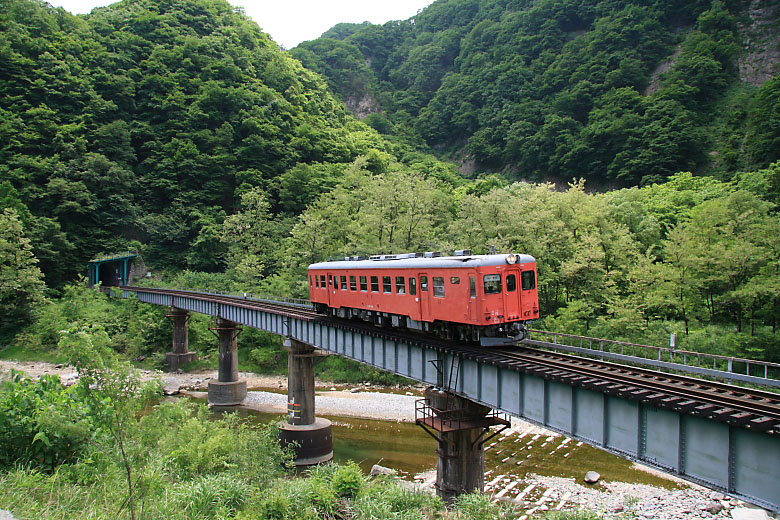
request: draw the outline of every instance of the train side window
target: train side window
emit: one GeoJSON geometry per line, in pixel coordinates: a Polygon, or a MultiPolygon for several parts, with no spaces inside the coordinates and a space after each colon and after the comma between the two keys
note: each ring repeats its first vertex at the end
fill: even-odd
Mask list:
{"type": "Polygon", "coordinates": [[[409,280],[409,294],[411,295],[415,295],[417,294],[416,285],[416,280],[414,277],[410,277],[409,280]]]}
{"type": "Polygon", "coordinates": [[[446,294],[445,290],[444,277],[433,277],[433,293],[434,297],[444,298],[446,294]]]}
{"type": "Polygon", "coordinates": [[[357,291],[357,287],[356,276],[351,276],[349,277],[350,283],[350,290],[353,291],[357,291]]]}
{"type": "Polygon", "coordinates": [[[525,290],[530,290],[535,288],[536,286],[535,274],[534,271],[525,271],[521,273],[522,289],[525,290]]]}
{"type": "Polygon", "coordinates": [[[397,294],[404,294],[406,293],[405,286],[405,278],[401,276],[397,276],[395,279],[396,286],[396,290],[397,294]]]}
{"type": "Polygon", "coordinates": [[[476,277],[471,276],[473,277],[470,277],[470,297],[472,298],[476,298],[476,288],[477,290],[476,277]]]}
{"type": "Polygon", "coordinates": [[[392,293],[392,278],[389,276],[383,276],[383,292],[386,293],[392,293]]]}
{"type": "Polygon", "coordinates": [[[459,285],[460,283],[460,277],[451,277],[450,282],[451,284],[455,285],[459,285]]]}
{"type": "Polygon", "coordinates": [[[489,275],[484,275],[484,290],[485,294],[497,294],[502,292],[501,274],[491,274],[489,275]]]}
{"type": "Polygon", "coordinates": [[[378,276],[371,276],[371,291],[374,292],[379,292],[379,285],[378,276]]]}
{"type": "Polygon", "coordinates": [[[506,277],[506,287],[508,292],[514,292],[516,289],[516,275],[512,274],[506,277]]]}
{"type": "Polygon", "coordinates": [[[366,276],[360,276],[360,285],[361,291],[368,291],[367,278],[366,276]]]}
{"type": "Polygon", "coordinates": [[[326,277],[325,275],[321,275],[320,278],[320,286],[321,288],[325,288],[326,286],[326,277]]]}
{"type": "Polygon", "coordinates": [[[340,278],[341,286],[341,290],[347,291],[347,277],[345,276],[341,276],[340,278]]]}
{"type": "Polygon", "coordinates": [[[423,291],[427,291],[428,289],[428,281],[427,276],[420,276],[420,290],[423,291]]]}

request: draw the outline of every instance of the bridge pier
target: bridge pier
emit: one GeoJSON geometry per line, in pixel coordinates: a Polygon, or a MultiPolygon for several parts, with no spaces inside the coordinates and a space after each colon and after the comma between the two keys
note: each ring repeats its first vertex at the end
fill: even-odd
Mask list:
{"type": "Polygon", "coordinates": [[[286,421],[280,425],[280,440],[283,446],[297,442],[295,463],[297,467],[309,466],[331,460],[333,456],[331,422],[327,419],[315,417],[315,395],[314,362],[318,355],[313,346],[286,337],[283,344],[288,352],[288,416],[286,421]]]}
{"type": "Polygon", "coordinates": [[[167,353],[168,368],[169,372],[176,372],[180,367],[196,358],[196,352],[188,352],[188,322],[190,318],[190,314],[188,311],[171,306],[170,313],[165,315],[171,320],[173,325],[172,340],[172,352],[167,353]]]}
{"type": "Polygon", "coordinates": [[[208,402],[213,405],[226,406],[240,405],[245,399],[247,392],[247,386],[246,381],[238,381],[238,345],[237,338],[242,329],[234,322],[221,318],[217,318],[215,327],[210,330],[217,330],[219,349],[218,381],[210,380],[208,386],[208,402]]]}
{"type": "Polygon", "coordinates": [[[490,434],[489,426],[502,425],[502,430],[509,426],[509,421],[491,412],[491,408],[440,389],[430,387],[425,390],[425,401],[423,406],[418,405],[416,422],[438,440],[438,458],[436,483],[437,495],[445,501],[450,501],[463,493],[484,492],[485,455],[484,443],[498,433],[490,434]]]}

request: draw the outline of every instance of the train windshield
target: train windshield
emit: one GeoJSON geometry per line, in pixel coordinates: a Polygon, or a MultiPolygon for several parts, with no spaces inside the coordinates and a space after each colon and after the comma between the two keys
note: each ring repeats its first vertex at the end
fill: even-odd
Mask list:
{"type": "Polygon", "coordinates": [[[530,290],[535,288],[536,286],[535,274],[534,271],[525,271],[521,273],[522,289],[525,290],[530,290]]]}
{"type": "Polygon", "coordinates": [[[484,290],[485,294],[497,294],[502,292],[501,274],[491,274],[484,276],[484,290]]]}

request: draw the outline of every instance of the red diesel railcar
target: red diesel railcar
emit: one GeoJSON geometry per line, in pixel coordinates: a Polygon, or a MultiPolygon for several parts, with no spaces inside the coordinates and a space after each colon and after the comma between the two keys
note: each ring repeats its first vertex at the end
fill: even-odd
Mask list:
{"type": "Polygon", "coordinates": [[[526,323],[539,317],[536,262],[532,256],[521,254],[472,255],[467,250],[450,257],[435,256],[435,253],[373,256],[369,259],[350,259],[317,263],[309,265],[310,298],[318,312],[342,318],[359,318],[379,325],[431,332],[445,338],[479,342],[484,345],[504,344],[524,337],[526,323]]]}

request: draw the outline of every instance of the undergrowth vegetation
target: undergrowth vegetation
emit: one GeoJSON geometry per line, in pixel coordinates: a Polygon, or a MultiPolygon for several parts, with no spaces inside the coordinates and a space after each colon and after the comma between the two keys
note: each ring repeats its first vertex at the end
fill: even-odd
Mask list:
{"type": "Polygon", "coordinates": [[[463,495],[448,511],[437,497],[406,488],[393,479],[366,477],[356,463],[322,465],[296,476],[290,451],[280,448],[276,424],[252,425],[232,413],[215,418],[205,405],[183,400],[149,403],[160,390],[154,383],[141,382],[134,371],[114,357],[103,330],[78,328],[67,332],[61,342],[82,376],[78,385],[65,389],[56,377],[45,377],[38,381],[26,380],[18,373],[0,390],[0,509],[7,509],[20,518],[53,519],[92,519],[141,518],[238,520],[375,519],[462,519],[515,518],[519,515],[505,506],[491,504],[488,496],[463,495]]]}

